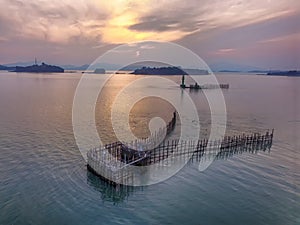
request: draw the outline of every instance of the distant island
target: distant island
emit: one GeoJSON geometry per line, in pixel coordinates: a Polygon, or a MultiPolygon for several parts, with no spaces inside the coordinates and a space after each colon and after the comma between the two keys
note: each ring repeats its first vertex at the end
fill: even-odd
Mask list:
{"type": "Polygon", "coordinates": [[[294,70],[290,70],[292,71],[272,71],[267,73],[267,75],[274,76],[300,76],[300,71],[294,70]]]}
{"type": "Polygon", "coordinates": [[[23,72],[40,73],[64,73],[64,69],[58,66],[50,65],[43,63],[40,65],[36,64],[29,66],[24,66],[26,67],[20,66],[16,66],[15,70],[11,71],[14,72],[23,72]]]}
{"type": "Polygon", "coordinates": [[[95,74],[105,74],[106,73],[105,69],[101,68],[96,68],[94,71],[95,74]]]}
{"type": "Polygon", "coordinates": [[[135,69],[131,74],[142,75],[187,75],[187,73],[183,70],[178,67],[158,67],[160,68],[152,67],[143,67],[139,69],[135,69]]]}

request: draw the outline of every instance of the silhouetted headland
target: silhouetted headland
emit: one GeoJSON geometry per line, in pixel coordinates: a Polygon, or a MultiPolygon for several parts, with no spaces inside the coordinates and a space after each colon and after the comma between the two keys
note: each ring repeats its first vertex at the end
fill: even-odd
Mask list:
{"type": "Polygon", "coordinates": [[[40,65],[36,64],[29,66],[24,66],[26,67],[20,66],[16,66],[15,70],[12,72],[23,72],[40,73],[64,73],[64,69],[58,66],[50,65],[43,63],[40,65]]]}

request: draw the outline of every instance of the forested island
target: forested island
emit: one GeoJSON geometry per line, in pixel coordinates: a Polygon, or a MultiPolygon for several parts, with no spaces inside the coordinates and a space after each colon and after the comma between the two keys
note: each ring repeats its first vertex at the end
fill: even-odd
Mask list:
{"type": "Polygon", "coordinates": [[[160,67],[158,68],[154,67],[143,67],[139,69],[135,69],[131,74],[148,75],[187,75],[187,73],[183,70],[178,67],[160,67]]]}
{"type": "Polygon", "coordinates": [[[58,66],[50,65],[43,63],[40,65],[36,64],[29,66],[16,66],[15,70],[11,71],[14,72],[23,72],[40,73],[64,73],[64,69],[58,66]]]}

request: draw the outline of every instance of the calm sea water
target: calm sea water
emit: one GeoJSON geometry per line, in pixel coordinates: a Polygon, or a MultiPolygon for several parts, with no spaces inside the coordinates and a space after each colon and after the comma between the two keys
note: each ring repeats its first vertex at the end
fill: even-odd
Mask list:
{"type": "MultiPolygon", "coordinates": [[[[300,78],[257,76],[259,75],[225,74],[217,76],[221,83],[230,83],[230,90],[224,90],[228,115],[227,134],[262,132],[275,127],[274,143],[270,152],[260,152],[256,154],[245,153],[225,160],[214,161],[208,169],[200,173],[195,164],[188,165],[175,176],[162,183],[146,187],[116,190],[87,171],[85,163],[76,145],[72,129],[72,104],[75,90],[81,75],[77,74],[19,74],[0,72],[0,224],[169,224],[238,224],[251,225],[256,224],[285,225],[300,224],[300,180],[299,149],[300,113],[299,96],[300,78]]],[[[137,77],[132,75],[118,75],[108,84],[108,88],[98,100],[97,113],[96,117],[99,133],[105,133],[107,142],[114,138],[109,126],[109,116],[110,104],[120,87],[137,77]]],[[[148,135],[145,125],[154,114],[167,118],[172,109],[166,103],[162,109],[153,106],[153,100],[150,99],[143,104],[137,105],[131,114],[133,129],[136,134],[142,136],[148,135]]],[[[197,106],[201,121],[204,125],[209,123],[209,110],[205,106],[205,98],[201,92],[194,92],[190,94],[197,106]]],[[[172,77],[176,81],[180,82],[180,77],[172,77]]],[[[204,134],[210,131],[204,126],[204,134]]]]}

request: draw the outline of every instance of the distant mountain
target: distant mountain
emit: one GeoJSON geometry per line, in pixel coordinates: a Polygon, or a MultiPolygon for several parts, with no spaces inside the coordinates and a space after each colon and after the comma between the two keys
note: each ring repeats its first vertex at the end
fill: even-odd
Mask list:
{"type": "Polygon", "coordinates": [[[229,62],[218,62],[209,65],[211,70],[217,72],[240,72],[257,71],[263,71],[266,69],[253,66],[237,64],[229,62]]]}
{"type": "Polygon", "coordinates": [[[183,68],[185,69],[181,69],[189,75],[209,75],[209,74],[208,70],[200,69],[189,69],[183,68]]]}
{"type": "Polygon", "coordinates": [[[89,66],[88,64],[85,64],[80,66],[72,65],[62,65],[60,66],[66,70],[87,70],[89,66]]]}
{"type": "MultiPolygon", "coordinates": [[[[102,68],[107,71],[111,70],[112,71],[118,70],[123,71],[133,71],[145,67],[167,67],[171,65],[162,63],[150,61],[141,62],[129,65],[122,68],[122,65],[110,63],[96,63],[91,66],[88,64],[81,65],[63,64],[58,65],[66,70],[77,70],[82,71],[89,70],[93,71],[98,68],[102,68]]],[[[235,73],[239,72],[260,73],[266,73],[271,72],[264,68],[254,67],[256,66],[237,64],[233,62],[224,61],[222,62],[217,62],[209,64],[210,69],[215,72],[226,72],[235,73]]],[[[0,70],[7,70],[7,66],[11,70],[18,66],[29,66],[34,64],[36,62],[30,61],[26,62],[19,62],[7,64],[0,66],[0,70]]],[[[200,71],[202,75],[206,73],[204,70],[186,68],[185,71],[188,70],[187,74],[193,74],[191,75],[198,74],[200,71]]],[[[179,65],[178,67],[182,69],[179,65]]],[[[39,64],[42,62],[38,62],[39,64]]]]}
{"type": "Polygon", "coordinates": [[[233,70],[220,70],[216,72],[230,73],[238,73],[243,71],[233,70]]]}
{"type": "MultiPolygon", "coordinates": [[[[28,61],[26,62],[19,62],[13,63],[5,64],[3,65],[9,67],[24,66],[29,66],[35,64],[35,62],[33,61],[28,61]]],[[[42,63],[39,61],[37,61],[37,63],[42,63]]]]}
{"type": "Polygon", "coordinates": [[[60,66],[66,70],[94,70],[98,68],[104,68],[106,70],[116,70],[120,68],[121,68],[121,66],[116,64],[104,63],[97,63],[92,65],[86,64],[80,66],[72,65],[62,65],[60,66]]]}
{"type": "Polygon", "coordinates": [[[98,63],[94,64],[91,66],[90,67],[91,70],[94,70],[98,68],[102,68],[106,70],[117,70],[121,68],[122,66],[117,64],[107,63],[98,63]]]}
{"type": "Polygon", "coordinates": [[[94,70],[94,73],[97,74],[105,74],[106,73],[105,69],[101,68],[98,68],[94,70]]]}

